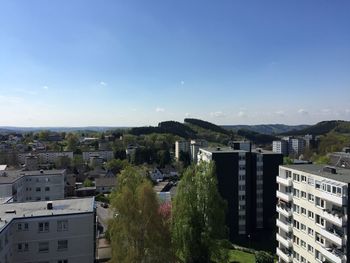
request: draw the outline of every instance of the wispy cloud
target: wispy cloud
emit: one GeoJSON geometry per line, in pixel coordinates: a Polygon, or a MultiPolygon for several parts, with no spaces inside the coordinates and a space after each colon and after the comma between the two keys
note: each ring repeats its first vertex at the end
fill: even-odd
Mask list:
{"type": "Polygon", "coordinates": [[[320,111],[325,114],[331,113],[331,110],[327,108],[323,109],[320,111]]]}
{"type": "Polygon", "coordinates": [[[221,111],[217,111],[215,112],[211,112],[210,115],[211,117],[222,118],[220,117],[225,117],[226,115],[221,111]]]}
{"type": "Polygon", "coordinates": [[[41,87],[45,90],[48,90],[49,88],[49,87],[45,85],[46,86],[41,87]]]}
{"type": "Polygon", "coordinates": [[[160,107],[158,107],[154,110],[157,112],[165,112],[165,109],[160,107]]]}
{"type": "Polygon", "coordinates": [[[107,86],[108,84],[106,82],[102,81],[100,81],[100,85],[103,86],[107,86]]]}
{"type": "Polygon", "coordinates": [[[247,113],[243,111],[239,111],[237,115],[239,116],[237,117],[247,117],[247,113]]]}
{"type": "Polygon", "coordinates": [[[185,117],[191,117],[191,114],[189,113],[185,113],[185,117]]]}
{"type": "Polygon", "coordinates": [[[22,103],[24,99],[21,97],[12,96],[8,96],[0,95],[0,102],[3,104],[17,104],[22,103]]]}
{"type": "Polygon", "coordinates": [[[182,80],[180,83],[182,85],[186,84],[184,83],[186,82],[182,80]]]}
{"type": "Polygon", "coordinates": [[[309,112],[306,110],[302,108],[298,110],[298,113],[304,115],[308,115],[309,112]]]}
{"type": "Polygon", "coordinates": [[[274,113],[279,116],[285,116],[285,112],[281,110],[277,111],[274,113]]]}

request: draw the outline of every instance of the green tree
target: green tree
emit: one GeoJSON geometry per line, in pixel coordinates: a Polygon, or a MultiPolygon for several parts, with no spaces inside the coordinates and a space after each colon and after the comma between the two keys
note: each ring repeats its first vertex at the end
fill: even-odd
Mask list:
{"type": "Polygon", "coordinates": [[[283,163],[284,165],[288,165],[293,164],[293,162],[291,158],[289,157],[283,157],[283,163]]]}
{"type": "Polygon", "coordinates": [[[262,251],[258,251],[255,256],[256,258],[256,263],[273,263],[274,261],[274,257],[270,254],[266,252],[262,251]]]}
{"type": "Polygon", "coordinates": [[[110,236],[112,251],[112,262],[128,263],[131,262],[155,263],[172,262],[171,238],[169,229],[159,210],[159,205],[157,197],[149,181],[145,179],[141,171],[133,167],[128,167],[118,176],[117,187],[116,191],[111,194],[111,205],[114,212],[115,216],[109,223],[108,231],[110,236]]]}
{"type": "Polygon", "coordinates": [[[124,169],[128,166],[130,165],[127,160],[113,159],[109,161],[105,164],[106,169],[110,170],[114,173],[116,174],[120,172],[120,171],[124,169]]]}
{"type": "Polygon", "coordinates": [[[219,193],[217,187],[217,181],[215,173],[215,165],[212,163],[201,163],[200,165],[194,166],[190,166],[185,172],[178,186],[177,193],[174,199],[172,215],[172,236],[173,242],[177,256],[181,262],[192,263],[204,263],[216,261],[215,256],[221,255],[220,262],[227,262],[227,256],[221,254],[221,250],[220,243],[227,238],[227,229],[225,225],[225,215],[226,205],[219,193]]]}
{"type": "Polygon", "coordinates": [[[166,165],[171,163],[171,158],[169,150],[159,150],[157,154],[158,162],[160,166],[160,167],[164,167],[166,165]]]}
{"type": "Polygon", "coordinates": [[[94,186],[93,180],[92,182],[91,180],[87,178],[87,179],[84,180],[83,185],[85,187],[90,187],[94,186]]]}
{"type": "Polygon", "coordinates": [[[71,151],[75,151],[77,148],[79,142],[78,138],[75,134],[71,133],[69,133],[66,135],[67,145],[67,150],[71,151]]]}

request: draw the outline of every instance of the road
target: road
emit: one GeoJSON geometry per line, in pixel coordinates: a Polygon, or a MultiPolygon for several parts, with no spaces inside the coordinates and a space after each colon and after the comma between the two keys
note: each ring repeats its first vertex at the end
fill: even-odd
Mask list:
{"type": "Polygon", "coordinates": [[[104,232],[107,228],[108,224],[108,220],[112,218],[113,216],[113,214],[111,210],[112,209],[106,208],[101,207],[101,202],[96,202],[96,211],[98,219],[98,220],[104,228],[104,232]]]}

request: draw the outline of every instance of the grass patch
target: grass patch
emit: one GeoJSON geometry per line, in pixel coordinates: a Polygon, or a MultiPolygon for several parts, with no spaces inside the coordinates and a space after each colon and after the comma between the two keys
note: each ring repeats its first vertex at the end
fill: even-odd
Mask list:
{"type": "Polygon", "coordinates": [[[255,255],[250,253],[245,252],[237,250],[230,250],[229,257],[230,255],[230,262],[250,263],[255,263],[255,255]]]}

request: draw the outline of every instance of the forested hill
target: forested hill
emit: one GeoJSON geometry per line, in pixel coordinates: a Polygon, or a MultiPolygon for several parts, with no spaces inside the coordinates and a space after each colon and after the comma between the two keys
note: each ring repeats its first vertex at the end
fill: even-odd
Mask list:
{"type": "Polygon", "coordinates": [[[186,123],[188,123],[199,127],[205,129],[215,132],[226,134],[230,134],[230,132],[228,130],[221,127],[212,123],[198,119],[190,118],[185,118],[184,121],[186,123]]]}
{"type": "Polygon", "coordinates": [[[273,124],[262,124],[260,125],[222,125],[221,127],[225,129],[235,131],[242,130],[246,130],[268,135],[279,134],[287,132],[294,130],[301,130],[306,128],[310,126],[308,125],[295,125],[273,124]]]}
{"type": "Polygon", "coordinates": [[[340,133],[350,133],[350,123],[349,121],[337,120],[333,120],[329,121],[323,121],[311,126],[304,129],[298,130],[294,130],[283,133],[280,134],[283,135],[304,135],[308,134],[317,135],[323,135],[329,133],[333,131],[340,133]]]}

